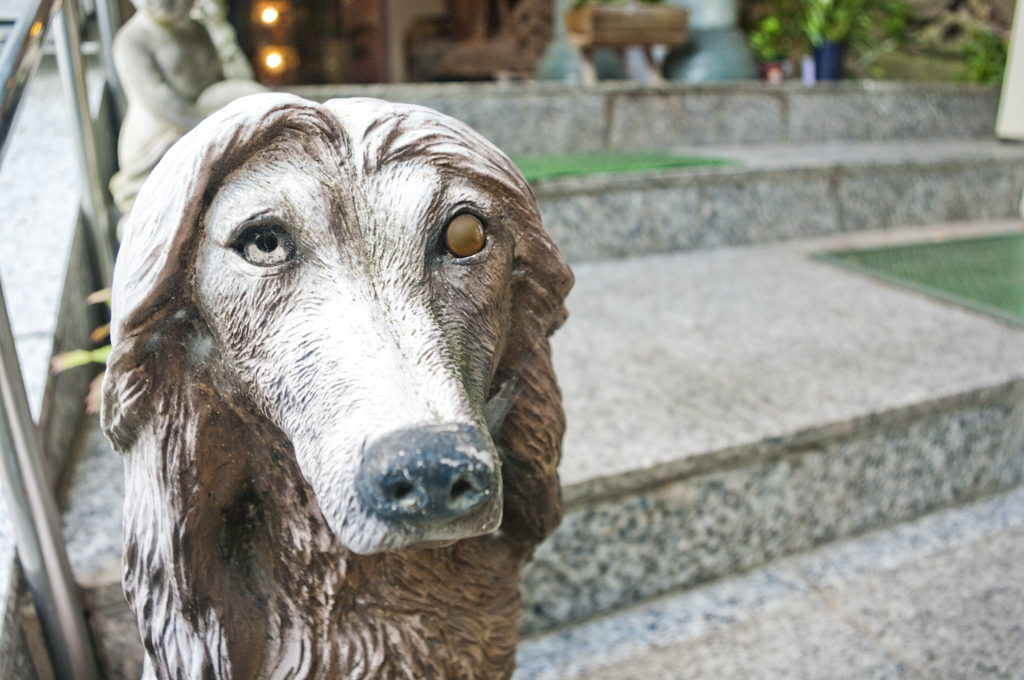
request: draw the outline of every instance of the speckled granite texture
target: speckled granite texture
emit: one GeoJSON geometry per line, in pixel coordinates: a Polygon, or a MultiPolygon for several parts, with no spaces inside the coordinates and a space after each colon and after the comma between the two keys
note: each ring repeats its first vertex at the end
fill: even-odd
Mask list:
{"type": "Polygon", "coordinates": [[[125,491],[123,463],[101,431],[96,416],[86,421],[74,448],[74,470],[62,496],[62,506],[68,509],[63,516],[63,528],[69,559],[77,580],[83,587],[92,588],[119,583],[121,575],[122,521],[125,491]]]}
{"type": "Polygon", "coordinates": [[[567,518],[524,573],[524,630],[538,630],[759,564],[771,558],[1013,485],[1020,479],[1024,453],[1009,433],[1018,420],[1016,383],[1024,376],[1024,330],[808,259],[817,250],[971,235],[1021,228],[1018,221],[846,236],[765,247],[732,248],[577,265],[577,284],[568,301],[570,320],[551,341],[569,423],[560,473],[567,503],[567,518]]]}
{"type": "Polygon", "coordinates": [[[567,501],[640,488],[753,456],[785,439],[791,448],[817,443],[823,437],[861,437],[856,425],[875,415],[1001,385],[1024,377],[1024,329],[810,259],[817,251],[1005,232],[1022,228],[1020,220],[879,232],[758,247],[726,248],[575,265],[576,284],[567,302],[570,318],[552,339],[553,358],[562,389],[568,424],[560,473],[567,501]]]}
{"type": "Polygon", "coordinates": [[[890,413],[873,417],[866,433],[845,440],[767,452],[741,466],[710,471],[626,496],[580,504],[569,510],[556,534],[539,548],[521,580],[524,597],[523,632],[531,632],[585,618],[670,591],[749,569],[777,557],[1010,487],[1024,479],[1024,457],[1021,385],[965,396],[954,404],[938,404],[931,415],[890,413]]]}
{"type": "Polygon", "coordinates": [[[739,165],[665,170],[652,172],[550,179],[535,183],[535,192],[545,225],[570,261],[601,259],[700,248],[763,243],[868,230],[955,221],[1007,218],[1019,214],[1024,178],[1024,147],[995,141],[860,142],[758,147],[716,147],[680,149],[683,154],[700,153],[739,161],[739,165]]]}
{"type": "Polygon", "coordinates": [[[998,104],[998,87],[865,81],[806,88],[794,83],[774,88],[758,81],[695,85],[669,84],[653,87],[629,83],[602,83],[590,89],[549,83],[381,85],[377,86],[303,86],[288,89],[318,102],[337,97],[368,96],[429,106],[464,121],[510,154],[660,149],[693,145],[807,143],[834,140],[929,140],[945,138],[991,138],[998,104]]]}
{"type": "Polygon", "coordinates": [[[914,678],[1013,678],[1024,663],[1024,630],[1020,625],[1024,611],[1024,491],[1018,490],[835,544],[690,591],[676,594],[568,629],[526,640],[519,646],[517,680],[649,680],[749,680],[753,678],[914,678]]]}

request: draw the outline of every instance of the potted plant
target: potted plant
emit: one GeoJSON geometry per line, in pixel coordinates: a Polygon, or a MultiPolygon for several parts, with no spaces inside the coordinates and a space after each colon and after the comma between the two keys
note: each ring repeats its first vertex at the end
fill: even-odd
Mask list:
{"type": "Polygon", "coordinates": [[[768,16],[759,23],[756,29],[748,35],[748,42],[761,63],[762,76],[772,84],[780,84],[784,77],[784,61],[789,57],[790,41],[781,21],[777,16],[768,16]]]}
{"type": "Polygon", "coordinates": [[[843,52],[847,40],[852,30],[871,20],[865,12],[867,0],[802,0],[802,14],[800,18],[800,25],[814,50],[817,80],[839,80],[842,75],[843,52]]]}

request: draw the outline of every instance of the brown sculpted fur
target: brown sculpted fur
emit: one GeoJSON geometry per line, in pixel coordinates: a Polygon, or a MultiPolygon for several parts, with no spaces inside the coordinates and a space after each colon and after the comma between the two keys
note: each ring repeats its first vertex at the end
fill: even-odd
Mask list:
{"type": "Polygon", "coordinates": [[[104,386],[103,428],[126,462],[124,584],[147,650],[145,678],[506,679],[514,669],[521,566],[562,518],[557,472],[564,421],[547,339],[563,321],[572,274],[544,230],[529,186],[506,156],[462,124],[427,109],[358,98],[314,104],[289,95],[266,94],[239,100],[202,123],[169,151],[137,198],[114,275],[113,350],[104,386]],[[444,227],[460,213],[478,217],[487,235],[482,251],[463,258],[444,251],[444,227]],[[410,437],[424,439],[423,491],[383,491],[393,478],[421,480],[404,462],[410,437]],[[443,467],[445,493],[431,497],[435,462],[443,467]]]}

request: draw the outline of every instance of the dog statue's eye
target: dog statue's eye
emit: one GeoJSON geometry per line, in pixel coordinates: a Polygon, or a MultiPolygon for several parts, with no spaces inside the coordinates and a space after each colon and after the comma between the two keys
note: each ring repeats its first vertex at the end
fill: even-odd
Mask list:
{"type": "Polygon", "coordinates": [[[293,258],[296,250],[293,237],[281,227],[273,224],[258,224],[247,228],[236,240],[234,247],[242,256],[245,260],[252,264],[263,267],[270,267],[282,264],[293,258]]]}
{"type": "Polygon", "coordinates": [[[479,252],[483,248],[485,241],[485,235],[484,228],[480,220],[470,214],[459,214],[449,223],[445,235],[447,248],[454,256],[462,258],[471,256],[479,252]]]}

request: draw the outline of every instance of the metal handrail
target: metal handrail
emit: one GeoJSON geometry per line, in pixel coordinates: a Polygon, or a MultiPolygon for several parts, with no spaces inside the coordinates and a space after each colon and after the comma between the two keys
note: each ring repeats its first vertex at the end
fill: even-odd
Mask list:
{"type": "MultiPolygon", "coordinates": [[[[14,527],[18,554],[36,609],[56,678],[72,680],[98,680],[99,674],[77,587],[67,558],[56,499],[45,472],[38,429],[33,422],[3,291],[0,285],[0,476],[14,527]]],[[[26,89],[40,62],[46,29],[61,4],[51,0],[38,0],[15,26],[0,56],[0,158],[2,162],[26,89]]],[[[80,117],[82,110],[91,126],[79,51],[71,49],[79,30],[72,0],[63,0],[59,51],[64,51],[62,69],[68,94],[75,97],[72,105],[78,127],[79,156],[84,170],[90,165],[80,117]]],[[[97,175],[82,174],[88,199],[96,215],[107,213],[102,194],[96,191],[97,175]]],[[[109,244],[98,241],[97,250],[102,251],[109,244]]]]}
{"type": "Polygon", "coordinates": [[[118,120],[123,120],[127,110],[126,98],[115,66],[113,52],[113,41],[117,28],[121,25],[120,10],[116,2],[108,0],[96,0],[96,16],[100,37],[100,43],[107,81],[110,87],[115,112],[118,120]]]}
{"type": "Polygon", "coordinates": [[[114,257],[111,238],[110,217],[105,196],[106,188],[102,184],[95,130],[90,112],[85,80],[85,71],[81,53],[79,27],[75,0],[63,0],[63,6],[60,12],[60,20],[55,22],[55,42],[65,95],[72,112],[72,129],[74,133],[81,177],[83,181],[83,207],[95,249],[99,274],[105,285],[111,283],[114,257]]]}
{"type": "Polygon", "coordinates": [[[11,131],[14,126],[24,92],[40,61],[43,41],[52,16],[59,10],[60,4],[50,0],[37,0],[34,6],[16,23],[9,36],[0,55],[0,85],[3,89],[0,93],[0,162],[5,152],[11,131]]]}

